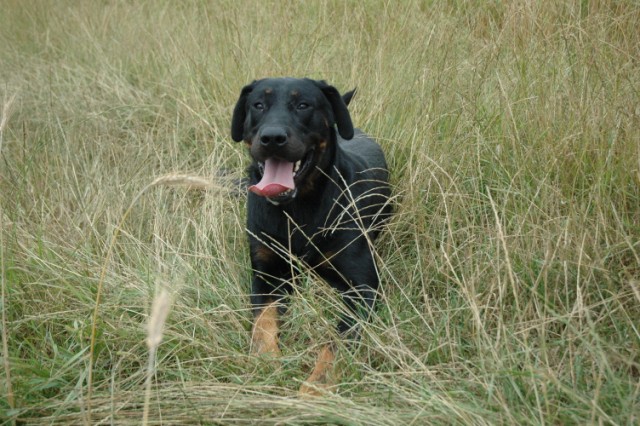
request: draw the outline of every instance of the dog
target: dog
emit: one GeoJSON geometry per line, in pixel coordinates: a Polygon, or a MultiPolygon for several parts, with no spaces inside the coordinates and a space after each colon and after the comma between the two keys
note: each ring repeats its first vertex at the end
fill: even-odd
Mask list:
{"type": "MultiPolygon", "coordinates": [[[[249,189],[247,204],[247,227],[253,273],[250,297],[254,316],[251,341],[253,353],[280,355],[278,338],[280,314],[284,311],[285,298],[292,290],[295,267],[292,258],[304,263],[341,294],[349,314],[343,315],[337,327],[340,335],[348,339],[356,339],[355,323],[358,316],[366,320],[374,307],[379,280],[371,244],[379,233],[382,225],[391,214],[389,174],[383,151],[375,141],[354,127],[347,106],[354,94],[353,90],[341,96],[336,88],[320,80],[288,78],[269,78],[254,81],[242,89],[233,112],[231,127],[231,137],[235,142],[245,141],[253,161],[248,169],[249,189]]],[[[327,344],[322,348],[312,373],[299,389],[301,394],[318,394],[332,385],[331,372],[335,358],[335,344],[327,344]]]]}

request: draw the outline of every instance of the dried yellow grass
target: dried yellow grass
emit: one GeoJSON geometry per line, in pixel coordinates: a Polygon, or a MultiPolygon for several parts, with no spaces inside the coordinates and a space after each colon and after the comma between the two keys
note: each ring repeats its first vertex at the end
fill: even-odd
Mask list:
{"type": "MultiPolygon", "coordinates": [[[[78,2],[71,0],[7,0],[0,14],[0,93],[1,108],[0,195],[4,284],[1,419],[30,424],[74,423],[141,424],[150,359],[144,325],[159,282],[180,282],[180,297],[173,297],[154,369],[147,423],[296,424],[635,424],[640,416],[638,377],[639,370],[640,148],[639,110],[640,4],[630,1],[497,2],[493,1],[239,2],[78,2]],[[246,244],[244,198],[231,196],[249,159],[243,146],[229,141],[229,120],[240,89],[254,78],[285,75],[327,79],[341,90],[359,89],[350,109],[355,124],[379,140],[387,156],[397,199],[395,216],[375,244],[381,282],[381,305],[364,330],[358,348],[340,347],[342,381],[331,396],[304,402],[294,396],[313,364],[318,343],[335,334],[335,319],[343,308],[338,297],[301,261],[291,258],[291,267],[301,273],[282,327],[282,363],[273,366],[249,355],[251,316],[247,293],[251,273],[246,244]]],[[[286,240],[278,253],[290,259],[286,240]]]]}
{"type": "Polygon", "coordinates": [[[163,185],[166,186],[172,186],[185,187],[188,189],[192,189],[211,190],[209,189],[229,190],[229,188],[221,185],[215,184],[213,180],[203,177],[194,175],[182,174],[168,174],[157,178],[149,184],[150,187],[163,185]]]}
{"type": "Polygon", "coordinates": [[[162,340],[164,326],[172,304],[172,298],[169,292],[165,288],[161,288],[159,292],[154,298],[152,305],[151,312],[147,325],[147,338],[146,342],[149,350],[144,407],[142,424],[147,426],[149,418],[149,408],[152,390],[152,380],[155,369],[155,361],[157,349],[162,340]]]}
{"type": "MultiPolygon", "coordinates": [[[[5,214],[0,204],[0,286],[1,290],[0,297],[0,309],[2,312],[2,345],[3,361],[5,373],[5,392],[8,405],[13,409],[15,406],[15,402],[11,377],[11,368],[10,364],[6,313],[8,304],[7,299],[5,276],[5,255],[4,250],[5,214]]],[[[0,157],[2,154],[4,132],[11,114],[11,109],[16,96],[14,93],[4,104],[2,110],[2,115],[0,118],[0,157]]]]}

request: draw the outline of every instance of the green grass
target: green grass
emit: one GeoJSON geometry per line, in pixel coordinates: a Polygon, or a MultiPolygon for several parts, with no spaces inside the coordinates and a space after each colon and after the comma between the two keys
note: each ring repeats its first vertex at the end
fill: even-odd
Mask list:
{"type": "Polygon", "coordinates": [[[9,423],[140,424],[147,408],[148,423],[374,424],[636,424],[640,417],[640,36],[640,4],[633,1],[532,2],[458,1],[355,2],[91,1],[2,1],[0,17],[0,195],[3,352],[0,382],[0,418],[9,423]],[[342,90],[359,88],[351,107],[354,122],[381,142],[389,160],[397,206],[395,217],[377,243],[383,300],[356,350],[341,347],[338,364],[343,380],[332,395],[308,401],[295,395],[322,342],[333,337],[339,298],[311,274],[303,275],[283,328],[283,360],[275,364],[249,355],[249,266],[244,228],[244,202],[226,189],[220,173],[240,176],[249,159],[243,146],[230,142],[230,114],[242,86],[256,78],[278,74],[326,79],[342,90]],[[164,287],[173,296],[147,393],[149,352],[146,327],[154,297],[164,287]],[[208,178],[209,188],[184,188],[156,178],[177,173],[208,178]]]}

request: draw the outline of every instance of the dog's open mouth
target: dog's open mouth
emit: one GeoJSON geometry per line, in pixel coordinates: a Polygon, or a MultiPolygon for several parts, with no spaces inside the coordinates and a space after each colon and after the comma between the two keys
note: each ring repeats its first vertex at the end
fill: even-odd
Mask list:
{"type": "Polygon", "coordinates": [[[263,178],[256,184],[249,187],[249,190],[258,195],[277,201],[293,198],[297,193],[295,179],[305,173],[309,166],[313,157],[313,150],[311,150],[302,159],[295,162],[291,162],[273,157],[269,158],[263,162],[258,163],[263,178]]]}

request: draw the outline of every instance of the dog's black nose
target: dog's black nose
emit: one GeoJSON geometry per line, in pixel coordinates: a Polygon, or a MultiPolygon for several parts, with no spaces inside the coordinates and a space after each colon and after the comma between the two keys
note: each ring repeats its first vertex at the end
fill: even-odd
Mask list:
{"type": "Polygon", "coordinates": [[[262,146],[269,147],[279,147],[284,146],[287,142],[287,134],[285,129],[280,127],[264,127],[260,133],[260,142],[262,146]]]}

